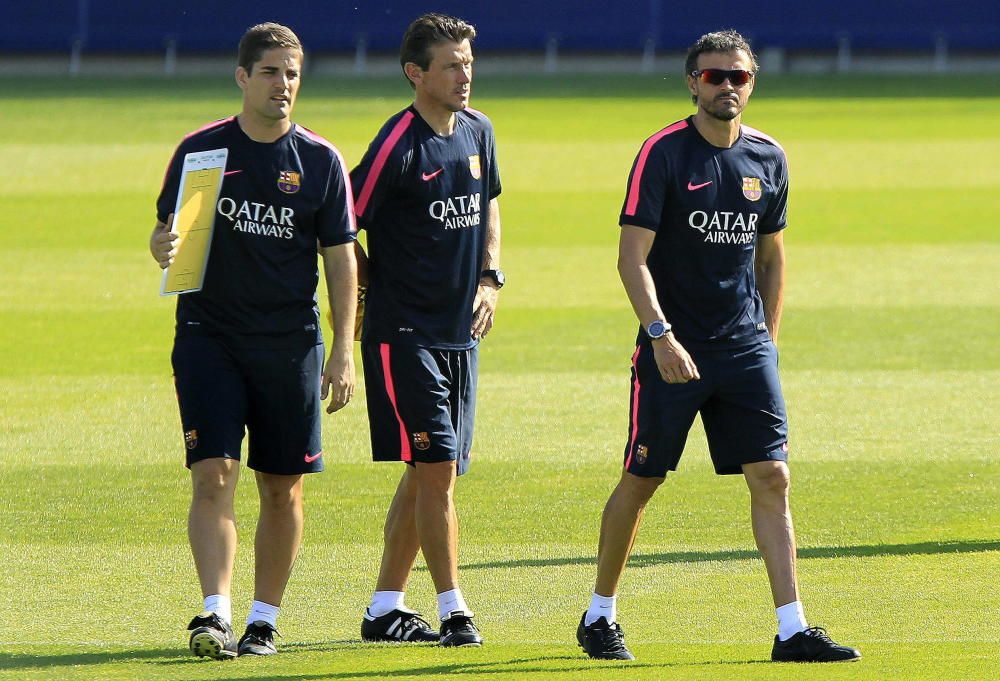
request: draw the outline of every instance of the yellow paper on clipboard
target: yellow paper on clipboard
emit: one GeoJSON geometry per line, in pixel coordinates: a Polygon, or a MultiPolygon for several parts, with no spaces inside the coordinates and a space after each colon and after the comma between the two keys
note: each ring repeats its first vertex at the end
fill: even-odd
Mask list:
{"type": "Polygon", "coordinates": [[[174,214],[174,228],[179,236],[178,248],[173,263],[164,271],[160,295],[174,295],[198,291],[202,288],[212,240],[218,198],[222,183],[228,154],[228,148],[185,154],[174,214]]]}

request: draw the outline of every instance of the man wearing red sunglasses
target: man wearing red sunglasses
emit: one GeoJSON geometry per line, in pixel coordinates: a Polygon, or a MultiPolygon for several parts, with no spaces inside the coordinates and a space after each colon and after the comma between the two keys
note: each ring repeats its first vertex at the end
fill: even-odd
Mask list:
{"type": "Polygon", "coordinates": [[[696,113],[663,129],[645,141],[632,167],[622,212],[618,267],[626,292],[640,323],[632,364],[629,433],[621,479],[604,508],[599,545],[597,578],[591,601],[578,626],[578,642],[592,658],[633,660],[616,617],[616,593],[644,508],[670,469],[675,471],[695,416],[700,413],[716,474],[742,474],[750,491],[752,530],[767,570],[778,621],[771,660],[828,662],[860,659],[858,650],[834,643],[822,628],[806,625],[797,585],[795,540],[788,500],[789,479],[787,418],[777,368],[777,341],[784,287],[783,229],[786,225],[788,174],[784,151],[773,138],[741,124],[741,115],[753,90],[758,63],[747,41],[733,30],[703,35],[689,50],[684,71],[696,113]]]}

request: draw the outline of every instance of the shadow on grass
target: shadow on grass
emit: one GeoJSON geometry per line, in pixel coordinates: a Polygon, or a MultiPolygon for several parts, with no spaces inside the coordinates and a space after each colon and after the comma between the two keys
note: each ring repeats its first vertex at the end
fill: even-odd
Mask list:
{"type": "MultiPolygon", "coordinates": [[[[553,655],[525,658],[503,659],[485,662],[467,662],[439,663],[426,666],[405,666],[365,671],[340,671],[310,674],[292,673],[285,675],[268,674],[257,678],[288,680],[318,681],[324,679],[361,679],[394,676],[417,676],[473,674],[505,674],[519,679],[522,675],[564,673],[590,673],[603,676],[628,670],[682,668],[755,664],[759,663],[774,664],[763,660],[668,662],[645,663],[633,661],[624,666],[621,662],[589,660],[581,653],[577,655],[553,655]],[[560,662],[573,664],[544,665],[546,662],[560,662]]],[[[216,681],[238,681],[241,677],[219,677],[216,681]]]]}
{"type": "Polygon", "coordinates": [[[175,647],[166,649],[142,649],[117,651],[68,653],[51,655],[42,654],[36,655],[0,652],[0,670],[42,668],[60,666],[91,665],[135,661],[139,662],[163,660],[169,658],[180,658],[188,654],[185,649],[175,647]]]}
{"type": "MultiPolygon", "coordinates": [[[[908,544],[887,544],[798,548],[798,559],[854,557],[870,557],[900,555],[930,555],[956,553],[974,553],[1000,550],[1000,541],[986,540],[971,540],[969,541],[923,542],[908,544]]],[[[729,550],[725,551],[683,551],[647,554],[633,554],[628,561],[631,566],[637,567],[674,563],[691,563],[758,559],[760,554],[754,550],[729,550]]],[[[596,564],[596,556],[526,559],[466,564],[459,566],[462,570],[596,564]]],[[[426,566],[419,566],[419,570],[426,571],[426,566]]]]}
{"type": "MultiPolygon", "coordinates": [[[[621,668],[620,663],[588,660],[581,653],[572,655],[544,655],[535,657],[506,659],[478,662],[469,661],[441,662],[423,666],[405,662],[398,667],[359,671],[340,671],[304,675],[298,672],[291,672],[286,675],[275,674],[262,669],[251,677],[245,675],[213,677],[220,681],[235,681],[246,678],[319,680],[324,679],[361,679],[383,677],[390,674],[397,676],[416,676],[450,674],[542,674],[573,672],[589,672],[600,673],[611,668],[621,668]],[[575,664],[545,665],[546,662],[575,664]]],[[[188,657],[187,652],[176,648],[94,653],[90,652],[50,655],[0,654],[0,670],[15,669],[32,669],[130,662],[148,662],[158,665],[188,664],[223,665],[242,664],[237,660],[223,662],[188,657]]],[[[351,650],[364,657],[371,649],[370,644],[346,641],[330,641],[321,643],[291,644],[282,647],[283,657],[300,652],[346,652],[351,650]]],[[[704,660],[648,663],[634,662],[628,664],[627,669],[687,668],[709,666],[755,664],[765,662],[758,659],[742,660],[704,660]]],[[[419,646],[432,649],[436,646],[419,646]]],[[[266,665],[265,658],[258,658],[266,665]]],[[[228,667],[219,667],[220,672],[228,667]]]]}

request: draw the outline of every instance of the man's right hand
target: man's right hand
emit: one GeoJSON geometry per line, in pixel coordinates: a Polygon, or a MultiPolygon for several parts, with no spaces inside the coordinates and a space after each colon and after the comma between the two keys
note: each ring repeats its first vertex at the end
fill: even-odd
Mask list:
{"type": "Polygon", "coordinates": [[[666,383],[685,383],[691,380],[697,380],[701,378],[694,361],[686,350],[676,339],[672,333],[668,333],[664,336],[651,341],[654,354],[654,358],[662,378],[666,383]]]}
{"type": "Polygon", "coordinates": [[[150,252],[161,268],[165,269],[172,264],[176,255],[179,242],[179,234],[174,229],[174,216],[171,212],[165,225],[158,222],[150,238],[150,252]]]}

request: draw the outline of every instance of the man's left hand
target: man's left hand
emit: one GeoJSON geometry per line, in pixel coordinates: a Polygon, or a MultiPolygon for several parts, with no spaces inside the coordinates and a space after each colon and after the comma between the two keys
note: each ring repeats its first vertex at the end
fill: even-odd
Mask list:
{"type": "Polygon", "coordinates": [[[498,300],[498,290],[492,282],[485,283],[481,281],[478,287],[473,306],[474,313],[472,323],[471,335],[474,340],[478,340],[486,336],[493,327],[494,315],[498,300]]]}
{"type": "Polygon", "coordinates": [[[353,352],[349,344],[347,351],[339,351],[335,346],[332,350],[323,371],[321,386],[321,400],[325,400],[329,395],[331,399],[326,411],[332,413],[346,406],[353,396],[356,381],[353,352]]]}

